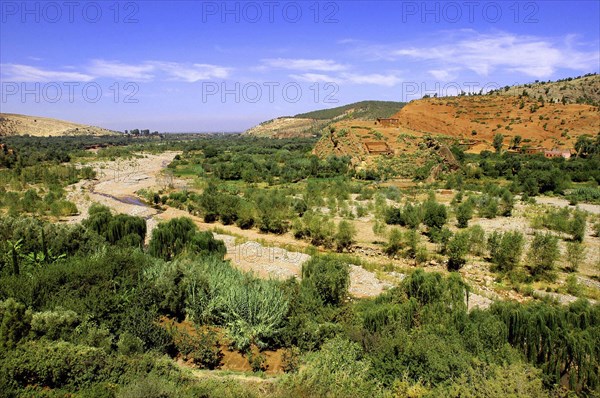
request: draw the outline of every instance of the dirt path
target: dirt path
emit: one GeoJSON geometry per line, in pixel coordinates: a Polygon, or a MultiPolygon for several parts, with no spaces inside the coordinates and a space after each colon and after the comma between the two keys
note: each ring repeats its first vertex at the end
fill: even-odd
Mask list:
{"type": "Polygon", "coordinates": [[[600,214],[600,205],[584,203],[581,203],[576,206],[570,204],[568,200],[560,198],[550,197],[536,197],[535,199],[537,204],[544,204],[551,205],[557,207],[569,207],[570,209],[574,209],[577,207],[590,213],[595,214],[600,214]]]}

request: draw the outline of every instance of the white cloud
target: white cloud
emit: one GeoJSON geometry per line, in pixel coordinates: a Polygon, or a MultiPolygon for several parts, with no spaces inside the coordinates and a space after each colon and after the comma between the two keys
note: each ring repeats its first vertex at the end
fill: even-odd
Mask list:
{"type": "Polygon", "coordinates": [[[422,43],[417,46],[386,46],[378,45],[362,50],[378,59],[394,60],[409,58],[426,61],[431,68],[429,72],[435,77],[444,80],[451,77],[450,73],[446,74],[442,71],[470,70],[482,76],[487,76],[498,70],[521,73],[529,76],[544,78],[550,77],[557,69],[564,68],[583,72],[597,69],[600,53],[597,49],[591,50],[581,50],[575,47],[573,35],[567,36],[561,40],[501,32],[490,34],[484,34],[471,30],[461,30],[445,33],[443,40],[439,34],[432,39],[435,43],[422,43]]]}
{"type": "Polygon", "coordinates": [[[224,79],[228,77],[231,70],[231,68],[208,64],[193,64],[189,65],[172,62],[152,62],[151,64],[168,75],[171,79],[188,82],[196,82],[201,80],[218,79],[224,79]]]}
{"type": "Polygon", "coordinates": [[[45,69],[27,65],[17,64],[1,64],[0,67],[4,80],[7,80],[23,82],[37,82],[70,81],[82,81],[87,82],[93,80],[93,76],[84,73],[45,69]]]}
{"type": "Polygon", "coordinates": [[[281,58],[276,58],[274,59],[263,59],[262,63],[264,67],[273,68],[306,71],[320,71],[329,72],[346,70],[347,66],[334,62],[336,61],[325,59],[303,59],[281,58]]]}
{"type": "Polygon", "coordinates": [[[82,68],[76,68],[72,66],[66,66],[62,68],[67,70],[50,70],[28,65],[16,64],[1,64],[2,79],[26,82],[75,81],[81,81],[86,82],[101,78],[124,79],[139,81],[151,81],[160,76],[164,79],[187,82],[196,82],[200,80],[217,79],[226,79],[229,75],[232,68],[209,64],[186,64],[174,62],[144,61],[137,64],[128,64],[117,61],[95,59],[82,68]],[[81,69],[86,72],[80,72],[76,70],[81,69]]]}
{"type": "Polygon", "coordinates": [[[153,65],[141,63],[139,64],[127,64],[116,61],[112,61],[98,59],[92,60],[91,65],[86,68],[89,73],[97,77],[103,77],[129,79],[140,81],[145,81],[150,80],[154,77],[152,73],[155,69],[153,65]]]}
{"type": "Polygon", "coordinates": [[[359,74],[349,73],[347,74],[342,74],[342,76],[348,83],[357,84],[364,84],[377,85],[391,87],[399,84],[402,80],[401,78],[393,74],[359,74]]]}
{"type": "Polygon", "coordinates": [[[368,85],[377,85],[390,87],[398,84],[402,81],[401,78],[393,74],[369,74],[347,73],[343,73],[338,76],[334,76],[325,74],[311,73],[305,73],[303,74],[293,74],[289,76],[295,80],[312,83],[328,83],[345,84],[368,85]]]}
{"type": "Polygon", "coordinates": [[[289,76],[295,80],[312,83],[329,83],[327,82],[336,83],[340,81],[339,78],[331,76],[332,75],[313,73],[306,73],[302,74],[293,74],[289,76]]]}
{"type": "Polygon", "coordinates": [[[443,81],[448,81],[453,80],[457,78],[457,68],[449,68],[447,69],[433,69],[428,71],[435,79],[443,81]]]}

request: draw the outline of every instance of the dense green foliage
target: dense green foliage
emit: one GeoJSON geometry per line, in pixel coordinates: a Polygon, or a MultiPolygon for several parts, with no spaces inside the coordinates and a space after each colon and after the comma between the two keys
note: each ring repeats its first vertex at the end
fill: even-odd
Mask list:
{"type": "Polygon", "coordinates": [[[319,120],[328,119],[333,119],[341,116],[351,111],[351,117],[355,119],[360,119],[371,120],[379,118],[388,118],[398,112],[406,104],[402,102],[382,101],[363,101],[359,102],[338,107],[299,114],[294,116],[297,118],[310,118],[319,120]]]}
{"type": "Polygon", "coordinates": [[[149,244],[149,253],[156,257],[161,258],[168,261],[173,259],[185,251],[192,253],[207,255],[217,253],[222,259],[226,250],[222,241],[215,240],[211,232],[199,232],[196,226],[190,218],[176,218],[164,223],[160,223],[152,232],[152,237],[149,244]]]}
{"type": "MultiPolygon", "coordinates": [[[[42,175],[37,186],[15,186],[2,192],[6,203],[17,193],[19,206],[0,218],[0,390],[5,396],[200,397],[407,397],[594,396],[598,390],[600,306],[582,299],[565,306],[543,299],[528,303],[496,302],[488,309],[468,309],[472,302],[471,290],[457,271],[444,275],[418,269],[407,270],[404,280],[375,298],[359,299],[349,295],[350,266],[361,261],[346,254],[315,255],[302,266],[302,280],[268,280],[240,271],[224,260],[225,246],[210,232],[201,232],[190,218],[178,218],[155,226],[146,248],[146,220],[93,206],[82,224],[66,225],[43,220],[49,213],[35,211],[50,193],[58,195],[65,184],[83,177],[82,171],[58,180],[58,189],[49,189],[42,175]],[[264,369],[265,350],[285,349],[285,375],[254,384],[235,377],[192,376],[175,364],[174,359],[185,359],[202,369],[219,369],[226,349],[241,351],[255,372],[264,369]],[[192,327],[187,331],[169,326],[172,319],[192,327]],[[19,216],[22,212],[39,215],[41,219],[19,216]]],[[[110,146],[96,154],[84,153],[86,139],[49,140],[48,148],[65,143],[66,154],[82,158],[131,156],[133,148],[180,149],[184,152],[168,167],[174,174],[196,178],[198,190],[148,192],[149,202],[182,208],[209,221],[280,234],[291,230],[294,236],[318,246],[351,252],[356,243],[356,218],[372,217],[379,226],[376,243],[393,259],[400,254],[419,263],[431,258],[446,261],[450,270],[460,270],[474,256],[490,263],[499,280],[521,277],[519,273],[527,268],[530,280],[552,278],[559,257],[557,236],[537,232],[525,253],[525,237],[519,232],[487,233],[476,223],[466,228],[475,215],[492,218],[512,215],[515,192],[537,194],[554,184],[554,193],[595,177],[593,148],[570,161],[501,154],[467,155],[451,183],[463,189],[450,206],[419,195],[422,191],[400,190],[356,180],[347,158],[319,159],[309,154],[313,140],[267,140],[244,137],[206,137],[191,141],[159,139],[129,147],[110,146]],[[427,235],[438,253],[427,252],[423,236],[427,235]],[[453,216],[461,229],[453,233],[453,216]],[[506,178],[505,185],[489,182],[506,178]]],[[[582,210],[542,213],[533,226],[550,229],[568,241],[569,265],[575,269],[590,218],[582,210]]],[[[12,184],[32,178],[41,170],[59,161],[44,145],[38,159],[20,166],[14,155],[4,171],[12,184]]],[[[19,153],[29,153],[16,138],[12,143],[19,153]]]]}

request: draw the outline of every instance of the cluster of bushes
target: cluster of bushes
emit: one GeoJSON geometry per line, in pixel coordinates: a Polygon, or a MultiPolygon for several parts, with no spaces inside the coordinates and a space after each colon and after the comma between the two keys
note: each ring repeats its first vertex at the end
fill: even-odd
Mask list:
{"type": "Polygon", "coordinates": [[[328,178],[348,174],[350,170],[350,157],[340,157],[332,156],[325,160],[321,160],[310,153],[314,144],[315,139],[276,140],[252,137],[235,136],[226,139],[215,137],[195,147],[189,145],[183,157],[173,162],[170,166],[176,170],[180,166],[187,166],[190,162],[200,164],[204,173],[210,174],[214,178],[226,181],[243,181],[247,183],[267,182],[271,184],[297,182],[311,177],[320,178],[328,178]]]}
{"type": "Polygon", "coordinates": [[[539,216],[534,219],[533,226],[546,228],[555,231],[571,235],[572,239],[578,242],[582,242],[585,237],[587,221],[587,212],[577,209],[571,210],[567,207],[546,209],[543,215],[539,216]]]}
{"type": "Polygon", "coordinates": [[[353,224],[345,220],[340,221],[336,226],[330,217],[312,211],[308,211],[295,220],[292,226],[295,239],[305,239],[315,246],[323,246],[326,248],[331,248],[335,246],[338,251],[342,251],[351,247],[355,241],[357,231],[353,224]]]}
{"type": "MultiPolygon", "coordinates": [[[[466,174],[476,177],[489,177],[495,179],[503,177],[511,182],[511,191],[516,193],[520,192],[529,196],[533,196],[545,193],[564,193],[566,189],[570,187],[572,182],[583,182],[587,183],[591,181],[595,184],[600,184],[600,158],[596,155],[585,158],[580,157],[567,160],[561,158],[547,159],[539,155],[525,155],[505,154],[501,156],[492,156],[488,153],[482,152],[478,165],[477,172],[471,171],[466,174]]],[[[586,199],[585,192],[581,192],[581,201],[586,199]]]]}
{"type": "Polygon", "coordinates": [[[33,188],[31,188],[22,193],[14,191],[6,191],[3,186],[0,190],[0,208],[6,208],[8,213],[14,216],[20,214],[29,214],[41,216],[51,216],[56,218],[78,214],[78,209],[74,203],[65,199],[64,190],[54,187],[45,194],[33,188]]]}
{"type": "MultiPolygon", "coordinates": [[[[246,352],[260,370],[261,360],[255,349],[285,347],[305,354],[285,368],[291,372],[262,392],[262,396],[385,396],[418,392],[417,396],[464,396],[484,387],[495,392],[490,396],[523,395],[547,396],[565,376],[573,390],[586,394],[598,386],[595,336],[600,326],[600,307],[578,301],[567,308],[543,303],[530,305],[499,303],[486,310],[467,311],[469,289],[456,272],[447,277],[418,270],[406,277],[402,284],[371,300],[348,300],[349,260],[338,255],[318,256],[303,265],[301,282],[262,280],[236,270],[223,261],[219,249],[207,252],[179,249],[170,262],[149,255],[136,247],[110,243],[94,231],[86,232],[95,236],[97,251],[83,246],[67,257],[20,275],[12,275],[9,268],[0,271],[0,384],[5,392],[37,394],[45,388],[58,393],[93,391],[104,396],[127,394],[150,396],[181,396],[225,394],[224,389],[205,380],[189,379],[159,353],[184,356],[203,368],[219,367],[221,343],[211,329],[216,326],[226,329],[232,345],[246,352]],[[192,320],[200,329],[193,336],[162,327],[158,321],[161,316],[192,320]]],[[[228,394],[244,393],[253,397],[254,389],[232,382],[228,394]]],[[[185,229],[180,219],[168,226],[174,230],[185,229]]]]}

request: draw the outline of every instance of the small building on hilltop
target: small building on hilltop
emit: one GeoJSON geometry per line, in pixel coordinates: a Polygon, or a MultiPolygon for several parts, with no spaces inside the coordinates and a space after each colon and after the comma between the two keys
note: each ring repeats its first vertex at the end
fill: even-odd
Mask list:
{"type": "Polygon", "coordinates": [[[521,152],[525,154],[539,154],[544,153],[545,149],[542,147],[538,146],[536,147],[525,147],[521,149],[521,152]]]}
{"type": "Polygon", "coordinates": [[[382,127],[399,127],[400,123],[399,124],[399,119],[395,118],[378,118],[377,121],[382,127]]]}
{"type": "Polygon", "coordinates": [[[543,155],[547,158],[555,158],[562,157],[566,159],[570,159],[571,155],[570,151],[566,150],[555,149],[551,150],[546,150],[543,155]]]}

